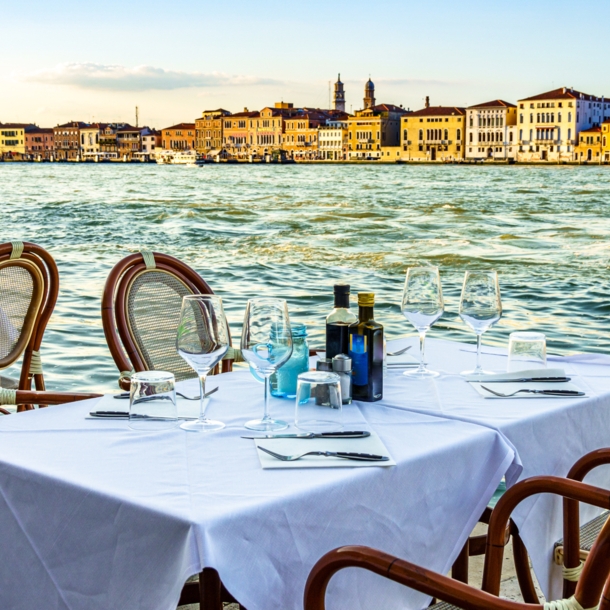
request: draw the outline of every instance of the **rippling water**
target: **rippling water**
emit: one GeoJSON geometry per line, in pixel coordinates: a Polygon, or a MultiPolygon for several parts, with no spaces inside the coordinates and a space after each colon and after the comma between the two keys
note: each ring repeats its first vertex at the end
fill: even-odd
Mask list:
{"type": "Polygon", "coordinates": [[[440,266],[447,311],[429,336],[473,341],[473,335],[456,315],[464,269],[498,269],[504,306],[503,320],[483,337],[487,344],[506,345],[509,333],[518,328],[546,332],[550,352],[610,351],[608,316],[610,312],[610,171],[606,167],[298,165],[209,165],[199,168],[144,165],[0,164],[0,242],[19,239],[40,243],[56,257],[61,277],[60,297],[43,342],[42,353],[49,389],[115,389],[117,372],[106,346],[100,319],[100,298],[106,276],[120,258],[143,247],[176,255],[195,268],[224,299],[234,338],[238,337],[246,298],[262,295],[287,298],[292,318],[308,324],[311,346],[323,345],[323,319],[332,304],[332,284],[340,279],[352,283],[352,291],[371,290],[377,294],[376,314],[391,337],[413,333],[398,307],[406,268],[424,260],[440,266]]]}

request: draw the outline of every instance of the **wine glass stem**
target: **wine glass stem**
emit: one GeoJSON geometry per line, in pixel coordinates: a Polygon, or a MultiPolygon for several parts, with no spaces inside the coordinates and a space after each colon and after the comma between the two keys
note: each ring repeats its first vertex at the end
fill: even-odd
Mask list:
{"type": "Polygon", "coordinates": [[[426,331],[420,331],[419,335],[420,343],[420,359],[419,370],[422,371],[425,369],[424,361],[425,357],[425,343],[426,331]]]}
{"type": "Polygon", "coordinates": [[[202,422],[205,421],[205,411],[204,407],[205,395],[205,385],[207,373],[202,373],[198,372],[198,375],[200,387],[200,404],[199,417],[198,421],[202,422]]]}
{"type": "Polygon", "coordinates": [[[478,373],[482,371],[480,361],[481,343],[482,333],[476,333],[477,341],[477,349],[475,373],[476,372],[478,373]]]}
{"type": "Polygon", "coordinates": [[[264,382],[264,408],[263,421],[269,420],[269,414],[270,392],[270,377],[265,375],[264,382]]]}

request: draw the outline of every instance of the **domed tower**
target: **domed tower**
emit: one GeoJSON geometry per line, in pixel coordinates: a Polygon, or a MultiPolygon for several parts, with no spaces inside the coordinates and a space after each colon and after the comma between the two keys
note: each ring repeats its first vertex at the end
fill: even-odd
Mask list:
{"type": "Polygon", "coordinates": [[[336,110],[345,112],[345,97],[344,86],[340,79],[340,74],[338,74],[338,79],[334,86],[334,109],[336,110]]]}
{"type": "Polygon", "coordinates": [[[364,109],[372,108],[375,104],[375,88],[373,83],[370,78],[365,85],[364,105],[364,109]]]}

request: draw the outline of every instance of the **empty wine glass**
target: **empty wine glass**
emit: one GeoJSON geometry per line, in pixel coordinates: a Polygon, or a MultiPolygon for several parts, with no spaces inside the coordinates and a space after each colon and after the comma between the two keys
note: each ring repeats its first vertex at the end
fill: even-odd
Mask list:
{"type": "Polygon", "coordinates": [[[404,375],[420,378],[435,377],[440,373],[426,369],[424,362],[425,342],[426,331],[442,316],[444,309],[444,304],[440,279],[439,268],[432,266],[416,267],[408,269],[402,298],[401,311],[419,333],[420,341],[420,363],[418,368],[406,371],[404,375]]]}
{"type": "Polygon", "coordinates": [[[210,370],[221,361],[229,346],[229,333],[221,297],[213,295],[188,295],[183,297],[180,319],[177,333],[176,346],[178,353],[193,369],[197,373],[200,384],[200,407],[199,418],[195,421],[183,422],[180,427],[190,431],[205,431],[218,430],[224,428],[225,424],[219,421],[207,419],[205,413],[209,400],[205,398],[205,386],[206,378],[210,370]]]}
{"type": "Polygon", "coordinates": [[[269,415],[270,387],[269,377],[290,359],[293,348],[292,337],[287,304],[284,299],[270,299],[256,298],[248,301],[244,319],[241,341],[241,349],[244,360],[248,362],[255,377],[264,377],[264,413],[261,419],[250,421],[246,423],[245,427],[252,430],[265,431],[283,430],[288,424],[284,421],[272,419],[269,415]]]}
{"type": "Polygon", "coordinates": [[[482,369],[480,362],[481,338],[483,333],[501,319],[502,309],[497,271],[466,271],[460,301],[459,314],[463,321],[475,331],[477,339],[477,345],[476,368],[471,371],[464,371],[461,375],[482,375],[487,373],[482,369]]]}

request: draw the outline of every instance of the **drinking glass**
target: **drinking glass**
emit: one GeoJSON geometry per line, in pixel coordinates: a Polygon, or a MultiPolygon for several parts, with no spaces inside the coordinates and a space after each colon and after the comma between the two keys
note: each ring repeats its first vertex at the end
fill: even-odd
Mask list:
{"type": "Polygon", "coordinates": [[[175,386],[175,378],[172,373],[161,371],[144,371],[132,374],[130,390],[129,421],[129,427],[133,429],[153,430],[170,428],[177,425],[177,412],[175,386]]]}
{"type": "Polygon", "coordinates": [[[293,349],[293,344],[287,304],[284,299],[272,299],[256,298],[248,301],[245,313],[241,341],[241,349],[244,360],[248,362],[254,377],[264,379],[264,413],[261,419],[250,421],[246,423],[245,427],[252,430],[263,431],[272,431],[284,429],[288,426],[287,422],[272,419],[269,415],[270,387],[269,377],[290,359],[293,349]]]}
{"type": "Polygon", "coordinates": [[[471,371],[464,371],[461,375],[482,375],[487,373],[482,369],[480,362],[481,340],[482,334],[498,321],[502,314],[502,309],[497,271],[466,271],[460,301],[459,314],[463,321],[475,331],[477,339],[477,345],[476,368],[471,371]]]}
{"type": "Polygon", "coordinates": [[[205,386],[206,378],[210,370],[221,361],[229,346],[229,333],[221,297],[214,295],[188,295],[183,297],[176,342],[176,348],[179,354],[193,369],[198,375],[200,387],[200,407],[198,420],[185,422],[180,427],[186,430],[199,432],[223,429],[225,423],[205,418],[205,412],[210,400],[205,398],[205,386]]]}
{"type": "Polygon", "coordinates": [[[425,337],[428,330],[442,315],[444,311],[444,304],[440,279],[439,268],[432,266],[408,268],[402,298],[401,311],[419,333],[420,341],[420,363],[418,368],[406,371],[404,375],[419,378],[437,377],[439,373],[426,368],[424,363],[425,337]]]}
{"type": "Polygon", "coordinates": [[[546,338],[543,333],[535,332],[512,332],[509,337],[508,372],[541,368],[546,368],[546,338]]]}
{"type": "Polygon", "coordinates": [[[320,371],[308,371],[298,375],[295,410],[295,426],[304,431],[317,433],[338,431],[342,429],[342,398],[340,377],[335,373],[320,371]]]}

